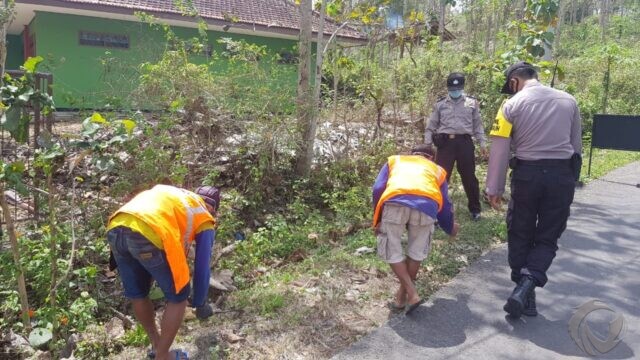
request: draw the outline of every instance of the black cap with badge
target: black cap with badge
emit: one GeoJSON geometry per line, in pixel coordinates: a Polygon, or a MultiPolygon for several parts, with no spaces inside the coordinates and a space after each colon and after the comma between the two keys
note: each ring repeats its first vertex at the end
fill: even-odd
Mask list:
{"type": "Polygon", "coordinates": [[[534,70],[535,70],[535,67],[531,64],[527,62],[523,61],[519,61],[509,66],[505,72],[506,77],[505,82],[505,83],[502,88],[501,93],[506,94],[514,94],[509,85],[509,81],[514,71],[526,68],[530,68],[534,70]]]}
{"type": "Polygon", "coordinates": [[[449,75],[447,79],[447,89],[450,90],[462,90],[464,87],[465,81],[465,77],[463,73],[456,72],[449,74],[449,75]]]}

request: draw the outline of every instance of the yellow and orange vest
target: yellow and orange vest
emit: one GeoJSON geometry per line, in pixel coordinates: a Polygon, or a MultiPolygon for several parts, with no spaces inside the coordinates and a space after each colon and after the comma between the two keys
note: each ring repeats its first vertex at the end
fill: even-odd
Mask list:
{"type": "Polygon", "coordinates": [[[388,158],[388,162],[389,174],[386,188],[376,205],[373,221],[373,226],[376,227],[379,223],[383,206],[386,201],[398,195],[413,195],[424,196],[437,202],[439,212],[442,208],[443,204],[443,199],[440,188],[446,179],[447,173],[443,168],[421,155],[396,155],[388,158]]]}
{"type": "Polygon", "coordinates": [[[151,189],[144,191],[137,195],[130,201],[118,210],[110,217],[108,230],[113,228],[118,219],[122,219],[122,214],[127,214],[133,216],[151,229],[155,236],[151,237],[153,240],[160,239],[162,247],[164,249],[174,282],[177,294],[190,282],[190,274],[187,262],[187,254],[197,232],[208,224],[215,224],[215,219],[208,211],[204,202],[200,196],[184,189],[166,185],[157,185],[151,189]]]}

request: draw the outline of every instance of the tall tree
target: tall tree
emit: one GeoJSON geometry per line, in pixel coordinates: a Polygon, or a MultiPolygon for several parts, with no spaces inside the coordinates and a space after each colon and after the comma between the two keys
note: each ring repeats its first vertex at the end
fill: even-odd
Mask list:
{"type": "Polygon", "coordinates": [[[310,145],[307,140],[313,120],[312,103],[310,79],[311,50],[312,36],[312,0],[301,0],[299,5],[300,21],[299,52],[298,77],[297,96],[296,102],[297,108],[298,126],[301,136],[301,141],[298,147],[296,166],[296,174],[300,176],[307,176],[310,166],[309,151],[313,152],[313,139],[310,145]]]}
{"type": "Polygon", "coordinates": [[[319,115],[322,74],[322,67],[324,56],[324,49],[323,42],[327,0],[320,0],[320,18],[317,34],[315,70],[314,86],[312,95],[306,114],[307,118],[303,127],[303,138],[297,160],[296,171],[299,176],[308,176],[313,159],[314,144],[317,130],[317,124],[319,115]]]}
{"type": "Polygon", "coordinates": [[[602,40],[606,42],[607,29],[609,21],[610,7],[610,0],[601,0],[600,3],[600,23],[602,34],[601,32],[602,40]]]}

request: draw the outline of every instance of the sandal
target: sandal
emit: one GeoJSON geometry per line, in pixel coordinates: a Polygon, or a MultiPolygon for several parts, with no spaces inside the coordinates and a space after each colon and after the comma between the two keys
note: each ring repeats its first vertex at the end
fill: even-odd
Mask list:
{"type": "Polygon", "coordinates": [[[188,353],[180,349],[170,350],[170,354],[175,354],[175,360],[189,360],[188,353]]]}
{"type": "Polygon", "coordinates": [[[395,301],[390,301],[388,302],[387,303],[387,308],[392,311],[394,312],[398,312],[404,310],[406,306],[407,305],[403,305],[401,306],[396,304],[395,301]]]}
{"type": "Polygon", "coordinates": [[[406,310],[405,311],[405,315],[409,315],[411,313],[423,304],[425,301],[424,299],[420,299],[419,301],[413,304],[407,304],[406,310]]]}

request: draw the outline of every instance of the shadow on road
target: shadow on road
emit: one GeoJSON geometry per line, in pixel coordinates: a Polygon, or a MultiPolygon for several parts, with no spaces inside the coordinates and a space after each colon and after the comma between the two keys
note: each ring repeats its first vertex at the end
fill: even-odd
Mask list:
{"type": "Polygon", "coordinates": [[[427,307],[423,306],[414,311],[413,313],[395,324],[390,324],[391,328],[395,330],[398,335],[407,341],[419,346],[432,348],[449,347],[461,344],[466,341],[465,331],[475,323],[473,320],[474,316],[469,309],[467,303],[469,299],[469,295],[465,294],[459,294],[456,299],[449,299],[439,298],[434,303],[427,307]],[[455,318],[450,317],[450,312],[446,310],[451,309],[451,313],[455,314],[455,318]],[[433,308],[440,311],[429,311],[433,308]]]}

